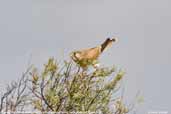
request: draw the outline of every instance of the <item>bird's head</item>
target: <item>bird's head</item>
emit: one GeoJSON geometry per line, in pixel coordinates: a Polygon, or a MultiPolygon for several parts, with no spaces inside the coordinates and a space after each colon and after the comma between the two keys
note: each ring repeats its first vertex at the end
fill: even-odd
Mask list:
{"type": "Polygon", "coordinates": [[[78,61],[80,58],[80,53],[78,52],[72,52],[70,55],[71,59],[75,61],[78,61]]]}

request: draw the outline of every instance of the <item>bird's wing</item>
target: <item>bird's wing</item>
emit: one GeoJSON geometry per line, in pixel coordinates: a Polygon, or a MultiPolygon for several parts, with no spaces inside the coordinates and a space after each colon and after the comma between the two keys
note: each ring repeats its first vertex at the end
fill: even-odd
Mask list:
{"type": "Polygon", "coordinates": [[[101,52],[100,49],[101,51],[101,47],[99,46],[97,47],[92,48],[88,49],[85,49],[80,51],[81,57],[85,59],[97,59],[101,52]]]}

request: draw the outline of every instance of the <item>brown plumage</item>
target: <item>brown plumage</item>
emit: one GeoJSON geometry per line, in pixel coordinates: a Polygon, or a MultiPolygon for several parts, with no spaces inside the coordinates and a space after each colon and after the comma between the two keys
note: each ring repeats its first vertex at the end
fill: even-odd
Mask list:
{"type": "Polygon", "coordinates": [[[93,48],[85,49],[77,51],[72,52],[71,55],[72,60],[74,61],[82,67],[86,67],[91,64],[92,65],[96,64],[97,63],[93,61],[97,61],[98,58],[102,52],[103,52],[112,45],[112,43],[116,41],[116,39],[112,38],[114,39],[107,38],[102,44],[93,48]]]}

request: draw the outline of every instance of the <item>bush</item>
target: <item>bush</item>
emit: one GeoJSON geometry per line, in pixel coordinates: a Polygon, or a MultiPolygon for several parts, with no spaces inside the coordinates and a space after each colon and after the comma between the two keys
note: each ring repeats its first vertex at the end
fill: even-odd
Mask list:
{"type": "Polygon", "coordinates": [[[11,84],[1,98],[1,103],[0,112],[17,111],[24,111],[29,110],[41,112],[69,112],[67,113],[76,112],[83,112],[87,113],[90,112],[106,114],[124,114],[129,112],[130,110],[125,106],[121,97],[117,98],[114,96],[119,89],[120,91],[120,81],[123,79],[124,73],[123,71],[118,71],[113,67],[106,67],[95,69],[88,71],[84,71],[78,66],[71,62],[64,61],[62,65],[58,64],[54,59],[55,58],[50,58],[45,66],[44,64],[44,68],[40,73],[36,68],[32,66],[25,72],[20,80],[14,84],[11,84]]]}

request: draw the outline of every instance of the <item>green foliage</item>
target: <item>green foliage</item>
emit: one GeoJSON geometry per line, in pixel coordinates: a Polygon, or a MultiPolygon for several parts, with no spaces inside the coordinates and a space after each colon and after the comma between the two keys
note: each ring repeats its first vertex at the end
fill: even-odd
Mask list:
{"type": "Polygon", "coordinates": [[[75,61],[79,66],[83,67],[87,67],[93,65],[98,64],[98,61],[95,59],[82,59],[84,60],[79,60],[75,61]]]}
{"type": "MultiPolygon", "coordinates": [[[[63,66],[62,64],[60,68],[59,66],[53,58],[50,58],[47,64],[45,64],[44,69],[41,74],[37,70],[32,71],[32,89],[34,94],[33,95],[33,102],[34,108],[40,111],[64,111],[68,112],[79,111],[88,112],[86,111],[95,112],[101,112],[104,114],[109,114],[113,112],[115,110],[111,109],[109,104],[111,103],[112,96],[117,88],[117,86],[124,75],[124,72],[119,71],[119,72],[113,67],[109,68],[105,67],[106,68],[99,68],[89,73],[85,70],[84,72],[79,69],[81,68],[72,64],[74,63],[65,61],[63,66]],[[106,80],[110,78],[111,82],[106,80]]],[[[88,63],[83,63],[86,64],[88,63]]]]}
{"type": "MultiPolygon", "coordinates": [[[[1,98],[0,107],[0,112],[7,111],[5,112],[12,111],[17,111],[21,112],[26,110],[28,108],[36,112],[65,112],[69,114],[72,112],[86,112],[83,114],[88,114],[88,112],[91,112],[103,114],[125,114],[129,112],[133,109],[135,105],[134,103],[129,107],[124,103],[122,95],[118,97],[117,95],[121,85],[120,82],[123,79],[125,72],[120,70],[119,71],[114,67],[104,67],[95,69],[91,69],[90,71],[84,69],[74,64],[76,63],[64,61],[62,64],[58,64],[54,58],[50,58],[44,66],[42,71],[40,71],[35,67],[31,67],[25,72],[20,80],[11,84],[1,98]]],[[[138,97],[138,94],[135,100],[139,103],[143,102],[143,97],[138,97]]],[[[83,64],[89,64],[88,62],[83,64]]]]}
{"type": "Polygon", "coordinates": [[[47,77],[48,73],[52,73],[52,74],[56,72],[57,68],[57,65],[55,61],[54,62],[54,58],[50,58],[47,64],[43,65],[45,66],[43,73],[42,74],[44,79],[46,75],[47,77]]]}

